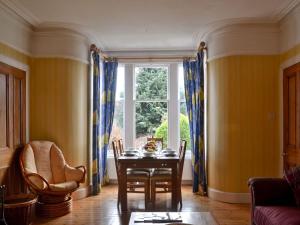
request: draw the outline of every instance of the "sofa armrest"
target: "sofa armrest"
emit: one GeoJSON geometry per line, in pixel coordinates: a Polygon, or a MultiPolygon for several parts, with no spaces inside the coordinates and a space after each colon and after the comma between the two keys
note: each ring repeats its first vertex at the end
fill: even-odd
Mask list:
{"type": "Polygon", "coordinates": [[[288,205],[292,206],[296,205],[295,202],[293,192],[286,180],[285,180],[281,178],[250,178],[248,184],[250,188],[251,195],[252,201],[252,205],[253,207],[257,206],[278,205],[288,205]]]}
{"type": "Polygon", "coordinates": [[[258,206],[278,205],[295,206],[295,202],[293,192],[290,187],[286,180],[279,178],[249,178],[248,185],[250,189],[251,195],[251,225],[255,225],[254,220],[254,215],[255,207],[258,206]]]}
{"type": "Polygon", "coordinates": [[[77,181],[75,182],[81,183],[85,182],[85,180],[86,170],[84,166],[72,167],[68,165],[65,165],[65,170],[66,180],[69,181],[77,181]]]}

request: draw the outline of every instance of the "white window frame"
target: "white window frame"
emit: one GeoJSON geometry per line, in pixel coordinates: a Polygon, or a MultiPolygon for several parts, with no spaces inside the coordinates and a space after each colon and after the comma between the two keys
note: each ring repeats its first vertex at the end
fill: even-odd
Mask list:
{"type": "MultiPolygon", "coordinates": [[[[134,147],[135,139],[136,138],[135,121],[136,116],[135,113],[135,106],[136,101],[135,96],[135,68],[144,66],[151,67],[157,67],[162,66],[168,68],[168,91],[167,100],[159,100],[156,102],[167,102],[168,112],[168,141],[167,146],[173,149],[178,149],[179,145],[180,136],[179,127],[179,103],[180,105],[178,90],[178,65],[177,61],[176,63],[145,63],[141,64],[137,63],[128,64],[130,63],[123,64],[125,68],[125,93],[124,116],[124,133],[124,141],[125,147],[134,147]],[[174,121],[178,121],[175,124],[174,121]]],[[[155,102],[155,100],[149,100],[149,102],[155,102]]],[[[146,100],[142,102],[147,102],[146,100]]]]}
{"type": "MultiPolygon", "coordinates": [[[[169,117],[169,107],[170,95],[169,93],[170,89],[169,85],[170,79],[170,65],[168,64],[164,64],[156,63],[158,64],[148,63],[145,63],[141,64],[134,64],[133,73],[133,77],[134,77],[132,89],[133,89],[133,105],[134,109],[133,122],[134,126],[133,135],[133,143],[135,142],[136,138],[136,110],[136,102],[150,102],[148,103],[157,102],[162,102],[167,103],[168,124],[168,141],[167,145],[169,148],[169,142],[170,138],[169,133],[169,126],[170,122],[169,117]],[[136,80],[135,68],[137,67],[158,68],[161,67],[167,67],[168,71],[167,78],[167,99],[165,100],[136,100],[136,96],[135,91],[136,91],[135,84],[135,78],[136,80]]],[[[135,147],[134,144],[133,147],[135,147]]]]}

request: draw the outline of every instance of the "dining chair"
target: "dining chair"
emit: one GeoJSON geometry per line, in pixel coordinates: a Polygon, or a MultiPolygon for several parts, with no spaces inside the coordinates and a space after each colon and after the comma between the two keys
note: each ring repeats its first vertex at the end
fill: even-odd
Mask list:
{"type": "MultiPolygon", "coordinates": [[[[124,146],[123,141],[122,139],[118,139],[117,141],[120,153],[121,156],[124,152],[124,146]]],[[[143,168],[131,169],[131,168],[127,170],[134,171],[141,171],[149,173],[149,177],[152,172],[152,169],[147,168],[143,168]]]]}
{"type": "MultiPolygon", "coordinates": [[[[127,187],[126,192],[129,193],[144,193],[145,195],[145,207],[147,210],[150,199],[150,175],[148,172],[144,171],[131,170],[127,170],[127,187]]],[[[120,179],[124,179],[126,178],[120,176],[118,158],[122,155],[119,143],[117,140],[113,140],[115,141],[112,141],[113,152],[114,154],[115,164],[118,182],[119,180],[120,179]]],[[[118,197],[117,204],[119,208],[121,196],[120,197],[119,186],[118,188],[118,197]]]]}
{"type": "MultiPolygon", "coordinates": [[[[172,192],[172,171],[170,170],[159,170],[159,169],[154,171],[150,179],[151,191],[151,199],[152,207],[155,207],[156,193],[167,193],[172,192]]],[[[177,197],[179,197],[180,209],[182,208],[182,196],[181,189],[182,177],[186,147],[187,142],[183,139],[180,143],[179,154],[179,165],[178,170],[177,185],[179,192],[177,197]]]]}

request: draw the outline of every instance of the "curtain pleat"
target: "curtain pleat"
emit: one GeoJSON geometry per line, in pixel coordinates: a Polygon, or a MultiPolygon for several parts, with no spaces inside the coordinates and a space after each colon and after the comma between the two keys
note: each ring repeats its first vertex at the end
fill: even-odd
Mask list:
{"type": "Polygon", "coordinates": [[[117,73],[118,62],[115,60],[111,61],[107,61],[103,62],[103,69],[102,84],[101,97],[102,95],[101,104],[101,164],[102,162],[101,169],[101,184],[103,185],[109,182],[109,179],[107,171],[107,152],[109,144],[110,136],[112,128],[114,116],[115,102],[116,87],[117,73]]]}
{"type": "Polygon", "coordinates": [[[99,193],[100,191],[100,136],[100,57],[98,53],[92,50],[91,55],[91,70],[93,79],[93,85],[92,83],[93,89],[93,119],[92,142],[92,163],[93,161],[92,168],[92,193],[95,195],[99,193]]]}
{"type": "Polygon", "coordinates": [[[91,51],[91,69],[93,84],[92,82],[93,90],[93,120],[92,143],[92,166],[91,164],[92,172],[92,192],[94,196],[99,193],[102,185],[106,184],[109,180],[107,172],[107,153],[110,136],[112,128],[114,114],[115,98],[116,86],[117,70],[118,64],[116,60],[105,62],[107,61],[102,62],[99,54],[95,51],[91,51]]]}
{"type": "Polygon", "coordinates": [[[202,51],[197,54],[197,60],[184,60],[183,64],[184,70],[184,76],[186,104],[189,121],[192,152],[192,160],[193,188],[193,192],[205,195],[207,194],[207,180],[204,143],[204,63],[204,52],[202,51]]]}

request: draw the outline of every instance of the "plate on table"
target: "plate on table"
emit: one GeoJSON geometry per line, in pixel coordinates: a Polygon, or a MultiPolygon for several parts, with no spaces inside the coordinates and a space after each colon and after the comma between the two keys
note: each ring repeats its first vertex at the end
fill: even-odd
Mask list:
{"type": "Polygon", "coordinates": [[[176,154],[176,151],[171,149],[165,149],[167,150],[163,150],[162,153],[165,154],[176,154]]]}
{"type": "Polygon", "coordinates": [[[139,152],[136,150],[125,150],[124,153],[127,154],[136,154],[139,152]]]}
{"type": "Polygon", "coordinates": [[[124,156],[130,157],[137,156],[137,154],[133,152],[124,152],[123,155],[124,156]]]}
{"type": "Polygon", "coordinates": [[[169,157],[173,157],[177,156],[176,152],[172,152],[174,153],[164,153],[164,156],[169,157]]]}

